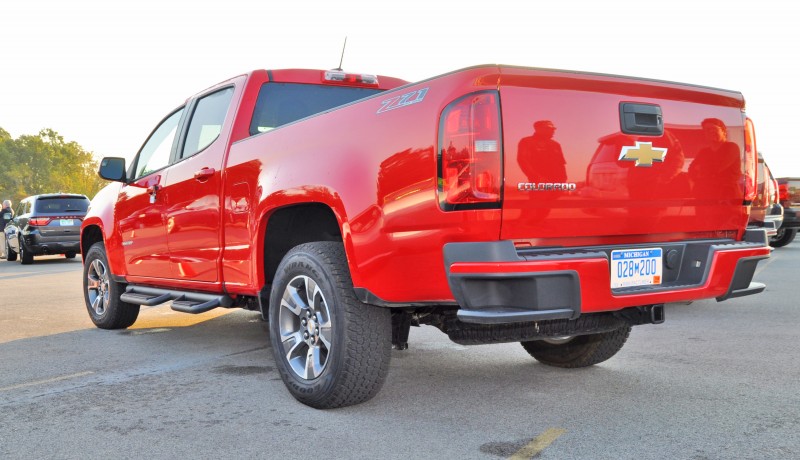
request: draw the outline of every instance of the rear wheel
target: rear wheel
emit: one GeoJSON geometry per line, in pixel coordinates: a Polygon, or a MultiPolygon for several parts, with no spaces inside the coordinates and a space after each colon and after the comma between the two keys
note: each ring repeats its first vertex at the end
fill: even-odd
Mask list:
{"type": "Polygon", "coordinates": [[[20,237],[19,246],[19,255],[21,264],[26,265],[32,264],[34,259],[33,255],[30,251],[25,248],[25,246],[20,237]]]}
{"type": "Polygon", "coordinates": [[[5,251],[6,259],[9,261],[16,261],[17,257],[17,253],[15,251],[11,250],[7,239],[6,239],[4,245],[5,243],[5,251]]]}
{"type": "Polygon", "coordinates": [[[66,253],[65,254],[65,258],[70,259],[74,259],[76,256],[76,252],[68,252],[66,253]]]}
{"type": "Polygon", "coordinates": [[[388,372],[391,349],[391,319],[389,310],[364,304],[355,298],[343,245],[335,242],[315,242],[300,245],[289,251],[278,267],[270,298],[269,315],[270,337],[277,368],[290,393],[299,401],[312,407],[323,409],[354,405],[368,400],[375,396],[382,386],[388,372]]]}
{"type": "Polygon", "coordinates": [[[568,337],[559,337],[550,339],[522,342],[520,343],[530,355],[540,362],[552,366],[566,368],[574,368],[587,367],[608,360],[620,350],[629,336],[631,326],[625,326],[619,329],[610,332],[568,337]]]}
{"type": "Polygon", "coordinates": [[[91,319],[98,328],[107,329],[123,329],[132,325],[138,317],[140,306],[121,301],[120,297],[125,288],[124,284],[114,281],[110,271],[103,243],[99,242],[91,246],[84,261],[83,279],[85,303],[91,319]]]}
{"type": "Polygon", "coordinates": [[[796,235],[797,229],[791,228],[793,229],[780,228],[775,236],[770,238],[770,245],[773,247],[782,247],[787,245],[792,242],[796,235]]]}

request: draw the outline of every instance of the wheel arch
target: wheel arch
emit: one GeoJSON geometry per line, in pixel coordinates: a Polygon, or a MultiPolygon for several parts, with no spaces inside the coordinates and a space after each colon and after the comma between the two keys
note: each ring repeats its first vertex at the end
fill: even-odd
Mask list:
{"type": "Polygon", "coordinates": [[[306,202],[287,205],[273,210],[262,218],[261,248],[259,248],[263,263],[261,267],[262,272],[261,285],[270,285],[275,276],[279,264],[289,250],[300,244],[319,241],[325,241],[344,242],[343,224],[330,205],[318,202],[306,202]],[[313,221],[313,225],[308,224],[313,221]]]}
{"type": "Polygon", "coordinates": [[[92,224],[86,226],[82,229],[80,243],[81,252],[82,258],[85,258],[91,246],[98,242],[103,242],[103,232],[99,225],[92,224]]]}

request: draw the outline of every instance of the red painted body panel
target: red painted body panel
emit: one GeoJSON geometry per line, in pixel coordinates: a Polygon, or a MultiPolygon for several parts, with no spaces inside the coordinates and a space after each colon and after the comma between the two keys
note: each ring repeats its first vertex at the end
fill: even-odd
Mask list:
{"type": "Polygon", "coordinates": [[[587,237],[597,244],[609,244],[605,238],[634,237],[639,241],[668,241],[691,234],[739,238],[748,218],[748,208],[743,204],[744,133],[743,101],[740,94],[642,80],[593,76],[504,67],[501,71],[501,90],[505,153],[505,182],[502,238],[530,242],[536,245],[581,245],[587,237]],[[620,102],[660,105],[663,114],[664,134],[660,136],[631,135],[620,132],[620,102]],[[652,143],[652,147],[668,149],[664,161],[645,168],[619,159],[623,146],[635,146],[637,141],[652,143]],[[700,125],[705,119],[720,119],[727,127],[727,141],[715,147],[700,125]],[[518,183],[575,183],[574,191],[540,191],[518,190],[518,183]]]}
{"type": "Polygon", "coordinates": [[[436,155],[438,115],[447,104],[460,95],[476,90],[496,88],[496,83],[479,83],[486,69],[473,69],[384,93],[361,102],[253,137],[232,145],[227,166],[226,203],[247,203],[230,215],[232,224],[227,227],[226,240],[225,267],[226,287],[235,292],[253,293],[264,283],[261,258],[263,237],[252,239],[249,228],[259,228],[258,235],[264,235],[266,219],[275,209],[300,203],[313,202],[328,205],[339,220],[355,286],[366,288],[381,299],[392,302],[426,301],[452,301],[444,270],[442,247],[448,241],[493,241],[499,237],[501,210],[488,210],[463,213],[445,213],[439,209],[436,192],[436,155]],[[427,87],[427,95],[421,103],[378,114],[386,99],[427,87]]]}
{"type": "MultiPolygon", "coordinates": [[[[294,70],[256,71],[225,83],[237,86],[220,138],[208,149],[160,172],[165,198],[161,211],[152,208],[152,233],[159,215],[164,228],[162,237],[154,233],[146,249],[122,246],[119,235],[151,222],[138,220],[133,200],[148,198],[143,188],[116,185],[120,198],[115,211],[110,191],[101,192],[84,224],[102,227],[113,271],[133,282],[170,287],[254,295],[270,280],[265,279],[264,245],[267,222],[274,212],[292,205],[316,203],[330,207],[340,226],[355,288],[363,288],[384,301],[400,303],[453,302],[445,270],[442,249],[445,243],[513,240],[522,246],[585,246],[677,241],[702,238],[741,239],[750,209],[744,205],[741,168],[735,178],[697,176],[691,165],[706,147],[700,124],[706,118],[719,118],[727,127],[729,145],[741,165],[743,101],[738,93],[616,77],[491,66],[467,69],[402,87],[253,136],[248,131],[260,86],[267,81],[320,84],[322,71],[294,70]],[[452,101],[467,94],[485,90],[499,91],[503,125],[504,181],[502,208],[444,212],[438,204],[437,159],[440,114],[452,101]],[[620,147],[651,138],[620,135],[619,101],[660,104],[668,132],[652,140],[653,146],[670,150],[664,162],[647,169],[618,162],[620,147]],[[549,121],[558,130],[547,145],[558,144],[564,159],[554,155],[533,161],[519,160],[537,121],[549,121]],[[522,192],[517,182],[574,182],[575,192],[522,192]],[[385,112],[389,99],[424,89],[424,100],[385,112]],[[205,167],[215,170],[205,181],[197,181],[193,174],[205,167]],[[550,175],[539,178],[529,165],[550,175]]],[[[700,288],[641,295],[612,296],[608,284],[608,262],[602,259],[563,263],[455,264],[453,270],[509,271],[578,270],[584,292],[584,311],[714,297],[727,291],[737,260],[754,252],[728,251],[717,255],[708,284],[700,288]]],[[[395,88],[405,82],[380,76],[381,88],[395,88]]]]}

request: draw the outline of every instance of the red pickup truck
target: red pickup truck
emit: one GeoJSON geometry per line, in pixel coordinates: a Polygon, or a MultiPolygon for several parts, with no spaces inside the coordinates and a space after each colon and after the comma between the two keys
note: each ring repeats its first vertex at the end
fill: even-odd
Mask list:
{"type": "Polygon", "coordinates": [[[113,182],[96,195],[81,230],[85,301],[92,320],[101,329],[125,328],[135,323],[140,307],[171,301],[174,310],[195,314],[219,307],[259,308],[268,323],[276,364],[289,390],[299,401],[319,409],[365,402],[378,392],[388,372],[391,347],[406,349],[410,325],[434,325],[462,344],[518,342],[539,362],[560,367],[584,367],[607,360],[623,347],[632,326],[664,321],[664,303],[713,298],[720,300],[761,292],[765,285],[751,281],[758,261],[770,256],[764,229],[746,229],[756,189],[756,139],[740,93],[690,85],[596,74],[491,65],[469,68],[412,84],[388,77],[313,70],[260,70],[225,81],[189,98],[158,125],[129,165],[121,158],[103,158],[99,175],[113,182]]]}

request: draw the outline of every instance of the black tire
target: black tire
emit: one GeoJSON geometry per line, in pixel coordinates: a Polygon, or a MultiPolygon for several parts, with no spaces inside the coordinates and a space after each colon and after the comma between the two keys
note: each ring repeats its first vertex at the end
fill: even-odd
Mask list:
{"type": "Polygon", "coordinates": [[[616,354],[622,347],[630,334],[631,326],[625,326],[612,332],[576,336],[566,341],[558,340],[547,341],[541,340],[522,342],[520,343],[530,355],[540,362],[547,365],[564,368],[574,368],[587,367],[607,360],[616,354]]]}
{"type": "Polygon", "coordinates": [[[17,253],[15,251],[11,250],[7,239],[5,241],[5,250],[6,260],[11,262],[16,261],[17,257],[17,253]]]}
{"type": "Polygon", "coordinates": [[[69,259],[73,259],[75,258],[77,254],[74,252],[69,252],[65,253],[65,258],[69,259]]]}
{"type": "Polygon", "coordinates": [[[278,266],[270,297],[269,312],[270,337],[277,369],[289,391],[298,401],[315,408],[326,409],[358,404],[369,400],[378,393],[388,374],[391,351],[391,318],[389,310],[364,304],[355,297],[343,244],[334,242],[313,242],[297,246],[289,251],[278,266]],[[309,298],[308,290],[313,291],[309,298]]]}
{"type": "Polygon", "coordinates": [[[100,329],[123,329],[133,325],[139,315],[140,305],[120,301],[120,295],[125,292],[125,284],[114,281],[110,271],[106,254],[103,243],[99,242],[91,246],[84,261],[83,282],[85,303],[92,322],[100,329]]]}
{"type": "Polygon", "coordinates": [[[783,247],[791,243],[794,239],[797,233],[797,229],[793,228],[790,229],[780,228],[776,236],[770,238],[769,243],[772,247],[783,247]]]}
{"type": "Polygon", "coordinates": [[[25,248],[25,244],[23,243],[21,237],[19,240],[19,255],[20,261],[22,265],[28,265],[33,264],[34,260],[33,254],[25,248]]]}

